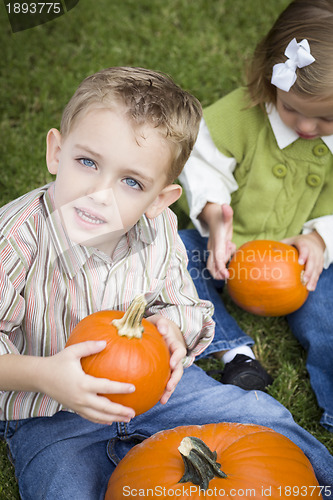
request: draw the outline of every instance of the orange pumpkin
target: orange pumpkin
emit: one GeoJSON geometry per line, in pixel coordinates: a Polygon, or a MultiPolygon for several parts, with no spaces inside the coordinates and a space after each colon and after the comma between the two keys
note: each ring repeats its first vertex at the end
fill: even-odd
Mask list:
{"type": "Polygon", "coordinates": [[[308,295],[308,291],[302,281],[302,277],[304,273],[304,265],[298,264],[298,252],[295,247],[280,242],[268,240],[255,240],[242,245],[234,254],[228,267],[229,277],[227,286],[229,294],[235,303],[246,311],[263,316],[282,316],[293,312],[303,305],[308,295]]]}
{"type": "Polygon", "coordinates": [[[132,448],[120,462],[111,476],[106,493],[105,500],[118,500],[140,496],[147,498],[174,498],[198,500],[204,498],[217,499],[230,497],[237,499],[251,496],[257,499],[278,499],[299,496],[321,498],[320,489],[311,464],[299,447],[283,435],[263,426],[227,423],[184,426],[158,433],[132,448]]]}
{"type": "Polygon", "coordinates": [[[134,384],[136,388],[135,392],[130,394],[104,394],[112,401],[133,408],[137,416],[155,405],[160,400],[170,376],[170,356],[168,348],[163,338],[154,325],[147,320],[142,319],[146,304],[144,297],[138,296],[132,303],[126,312],[106,310],[94,313],[83,319],[73,330],[67,342],[65,347],[78,343],[90,340],[105,340],[107,344],[104,350],[99,353],[82,358],[81,363],[84,371],[88,374],[96,377],[134,384]]]}

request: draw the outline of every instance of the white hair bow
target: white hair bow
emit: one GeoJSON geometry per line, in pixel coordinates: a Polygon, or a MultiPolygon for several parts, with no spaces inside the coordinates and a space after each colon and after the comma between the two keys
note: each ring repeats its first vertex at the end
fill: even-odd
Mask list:
{"type": "Polygon", "coordinates": [[[312,55],[311,56],[309,42],[305,39],[298,43],[294,37],[288,45],[284,54],[289,58],[284,63],[274,64],[273,69],[271,83],[282,90],[288,92],[296,80],[296,68],[302,68],[311,64],[316,60],[312,55]]]}

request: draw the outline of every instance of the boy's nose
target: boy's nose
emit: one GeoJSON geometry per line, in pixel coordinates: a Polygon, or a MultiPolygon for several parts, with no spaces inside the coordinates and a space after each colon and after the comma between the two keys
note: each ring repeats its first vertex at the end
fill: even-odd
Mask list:
{"type": "Polygon", "coordinates": [[[91,188],[88,193],[88,195],[96,204],[105,205],[109,205],[113,204],[114,200],[114,198],[113,189],[111,188],[104,189],[96,188],[91,187],[91,188]]]}

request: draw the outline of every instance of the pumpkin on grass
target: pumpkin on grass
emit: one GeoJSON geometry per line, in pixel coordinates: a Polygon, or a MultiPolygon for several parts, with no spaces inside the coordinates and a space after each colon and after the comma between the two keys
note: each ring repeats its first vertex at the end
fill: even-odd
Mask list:
{"type": "Polygon", "coordinates": [[[136,388],[135,393],[125,394],[102,394],[112,401],[133,408],[137,416],[155,405],[161,397],[170,377],[170,356],[168,348],[162,336],[151,322],[143,318],[146,302],[143,296],[138,296],[131,304],[126,312],[106,310],[94,313],[85,318],[73,329],[65,347],[78,343],[90,340],[106,340],[106,348],[100,352],[81,359],[82,368],[86,373],[95,377],[134,384],[136,388]]]}
{"type": "Polygon", "coordinates": [[[308,498],[321,498],[320,489],[311,464],[299,447],[284,436],[266,427],[248,424],[226,423],[184,426],[158,433],[132,448],[120,462],[111,476],[108,485],[105,500],[119,500],[136,496],[148,498],[189,498],[196,500],[207,498],[215,500],[225,497],[237,499],[251,496],[260,499],[268,498],[279,500],[297,496],[308,498]]]}
{"type": "Polygon", "coordinates": [[[230,296],[237,305],[247,311],[262,316],[282,316],[293,312],[303,305],[308,295],[308,291],[302,280],[305,266],[298,263],[298,252],[296,248],[281,242],[266,240],[254,240],[244,244],[234,254],[228,266],[229,276],[227,287],[230,296]]]}

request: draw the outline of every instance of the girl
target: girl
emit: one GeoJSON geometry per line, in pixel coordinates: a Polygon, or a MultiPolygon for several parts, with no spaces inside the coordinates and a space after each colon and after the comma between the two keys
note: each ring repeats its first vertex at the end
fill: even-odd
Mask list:
{"type": "Polygon", "coordinates": [[[333,224],[333,0],[294,0],[282,13],[266,36],[256,48],[249,69],[247,86],[236,90],[206,109],[195,148],[180,178],[188,198],[191,217],[197,229],[180,232],[189,254],[189,269],[201,297],[211,300],[215,306],[216,335],[214,341],[204,354],[214,353],[226,363],[220,381],[237,385],[247,389],[264,389],[272,380],[254,357],[251,347],[253,341],[227,312],[218,293],[228,275],[227,263],[235,248],[249,240],[260,239],[280,240],[298,247],[300,263],[305,263],[305,278],[310,295],[302,308],[286,317],[295,336],[308,351],[307,366],[318,403],[324,410],[321,422],[328,430],[333,431],[333,224]]]}

